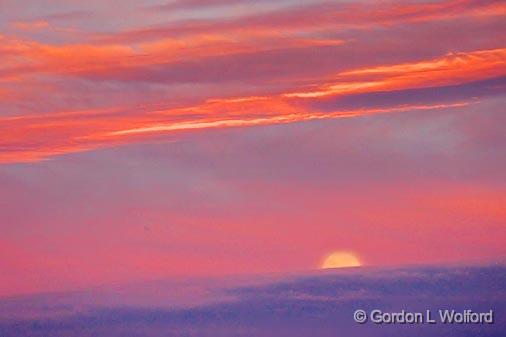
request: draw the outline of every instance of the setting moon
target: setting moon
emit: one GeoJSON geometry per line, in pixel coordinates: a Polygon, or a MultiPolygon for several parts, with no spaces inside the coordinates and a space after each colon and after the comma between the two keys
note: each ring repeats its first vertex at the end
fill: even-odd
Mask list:
{"type": "Polygon", "coordinates": [[[343,268],[350,267],[357,267],[362,265],[360,259],[353,252],[345,251],[335,251],[330,254],[326,257],[321,265],[321,269],[343,268]]]}

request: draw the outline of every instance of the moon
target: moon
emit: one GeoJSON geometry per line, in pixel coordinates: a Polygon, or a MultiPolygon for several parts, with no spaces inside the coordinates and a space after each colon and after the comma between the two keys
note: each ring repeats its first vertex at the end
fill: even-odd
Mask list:
{"type": "Polygon", "coordinates": [[[321,265],[321,269],[343,268],[352,267],[358,267],[362,265],[360,260],[353,252],[345,251],[335,251],[326,257],[321,265]]]}

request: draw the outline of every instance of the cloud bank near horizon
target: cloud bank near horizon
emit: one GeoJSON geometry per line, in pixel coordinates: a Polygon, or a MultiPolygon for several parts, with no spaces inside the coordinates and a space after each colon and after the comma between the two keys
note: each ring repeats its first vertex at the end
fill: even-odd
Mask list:
{"type": "Polygon", "coordinates": [[[0,333],[6,337],[22,335],[28,337],[54,335],[69,337],[88,335],[127,336],[167,336],[247,336],[252,337],[275,336],[334,336],[339,333],[349,336],[427,336],[441,335],[464,336],[477,335],[490,337],[500,336],[505,327],[506,269],[502,266],[482,267],[419,267],[388,269],[356,269],[315,273],[255,282],[253,277],[248,281],[236,282],[229,280],[222,284],[215,282],[213,288],[208,280],[189,282],[184,296],[192,298],[198,288],[211,288],[214,299],[177,307],[169,292],[176,295],[177,283],[161,281],[133,286],[94,290],[78,293],[45,295],[0,300],[0,308],[10,307],[11,312],[20,308],[25,314],[28,307],[42,309],[31,318],[13,318],[0,320],[0,333]],[[392,325],[358,324],[353,321],[353,312],[358,309],[369,310],[377,309],[387,312],[398,312],[402,310],[416,312],[435,311],[440,309],[471,310],[476,312],[494,310],[495,324],[421,325],[392,325]],[[135,293],[156,295],[151,303],[136,304],[135,293]]]}
{"type": "Polygon", "coordinates": [[[284,273],[315,268],[333,251],[350,251],[368,266],[456,263],[481,264],[502,261],[506,255],[506,132],[506,34],[506,2],[493,0],[334,1],[158,0],[108,0],[0,0],[0,296],[84,288],[99,284],[171,277],[277,272],[284,273]]]}

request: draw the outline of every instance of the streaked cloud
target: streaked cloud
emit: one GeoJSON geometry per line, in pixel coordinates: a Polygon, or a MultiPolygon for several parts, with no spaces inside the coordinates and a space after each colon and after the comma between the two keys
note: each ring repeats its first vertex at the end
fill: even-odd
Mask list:
{"type": "MultiPolygon", "coordinates": [[[[353,109],[318,109],[330,100],[386,92],[397,92],[425,88],[441,88],[506,76],[506,55],[502,39],[495,39],[497,44],[494,49],[483,35],[483,48],[443,51],[431,57],[422,52],[405,53],[404,38],[396,35],[403,30],[423,24],[425,28],[441,24],[450,25],[456,20],[467,20],[469,25],[481,25],[487,20],[494,26],[495,19],[504,16],[505,8],[501,1],[451,1],[434,2],[399,2],[383,3],[373,7],[369,3],[317,2],[310,5],[298,2],[281,3],[275,8],[261,8],[248,14],[223,11],[227,17],[206,18],[170,21],[166,24],[149,24],[143,20],[145,27],[125,28],[108,33],[85,32],[86,26],[65,26],[67,13],[88,13],[78,18],[85,22],[105,11],[104,7],[91,3],[87,6],[71,5],[29,20],[12,17],[11,24],[14,29],[1,35],[0,97],[5,104],[0,110],[3,132],[1,162],[35,161],[61,154],[91,150],[95,148],[148,140],[133,135],[171,133],[180,130],[236,127],[295,122],[316,119],[358,116],[366,114],[442,108],[477,103],[480,95],[463,100],[412,102],[408,105],[371,106],[367,104],[353,109]],[[388,29],[388,39],[399,42],[387,50],[378,49],[378,58],[369,57],[370,50],[381,47],[381,42],[368,41],[365,34],[376,34],[388,29]],[[59,28],[46,31],[47,36],[19,35],[15,31],[33,31],[49,28],[50,21],[57,22],[59,28]],[[66,31],[65,40],[58,42],[51,41],[50,35],[66,31]],[[71,33],[78,28],[81,33],[71,33]]],[[[229,1],[175,2],[159,5],[158,10],[184,9],[188,11],[233,6],[229,1]]],[[[156,21],[156,10],[147,15],[156,21]]]]}

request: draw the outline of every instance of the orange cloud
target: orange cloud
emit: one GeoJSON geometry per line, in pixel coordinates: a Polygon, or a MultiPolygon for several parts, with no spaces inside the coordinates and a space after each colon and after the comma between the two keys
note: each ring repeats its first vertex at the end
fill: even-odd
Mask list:
{"type": "Polygon", "coordinates": [[[412,88],[431,87],[461,83],[494,77],[506,75],[506,47],[501,49],[485,50],[466,53],[451,53],[443,57],[428,61],[376,67],[343,72],[337,75],[334,83],[326,84],[314,90],[289,93],[285,95],[288,97],[314,98],[324,96],[377,91],[386,91],[412,88]]]}
{"type": "MultiPolygon", "coordinates": [[[[361,4],[344,4],[337,6],[318,4],[277,11],[218,21],[200,20],[185,22],[177,22],[165,27],[153,27],[111,34],[98,40],[68,44],[48,44],[0,34],[0,55],[3,59],[0,77],[11,76],[32,75],[40,73],[80,75],[87,74],[113,73],[121,69],[163,64],[179,61],[200,60],[205,57],[290,48],[298,48],[335,45],[343,43],[342,39],[309,37],[308,32],[335,32],[336,28],[344,26],[368,28],[377,25],[387,25],[395,23],[437,20],[453,17],[493,15],[500,16],[506,14],[506,5],[498,2],[485,3],[467,0],[453,0],[451,1],[411,3],[387,3],[372,7],[361,4]]],[[[49,23],[43,20],[14,22],[13,27],[25,30],[41,29],[49,27],[49,23]]]]}
{"type": "Polygon", "coordinates": [[[2,124],[3,146],[7,151],[0,152],[0,163],[38,161],[57,155],[85,151],[107,146],[129,143],[146,139],[138,136],[153,137],[151,136],[185,130],[257,126],[262,125],[281,124],[320,119],[347,118],[373,114],[461,107],[469,103],[463,102],[448,104],[409,106],[375,109],[362,109],[324,113],[315,112],[292,105],[287,100],[275,98],[254,98],[214,100],[195,107],[162,111],[149,111],[131,116],[123,116],[120,111],[104,114],[97,111],[76,112],[0,119],[2,124]],[[184,117],[200,114],[200,118],[184,117]],[[258,111],[265,111],[259,117],[258,111]]]}
{"type": "MultiPolygon", "coordinates": [[[[329,97],[460,84],[506,75],[506,48],[491,49],[452,53],[434,59],[406,62],[393,57],[397,63],[371,67],[370,57],[353,58],[370,47],[364,43],[356,50],[352,50],[353,34],[335,34],[342,27],[359,29],[403,23],[445,19],[450,17],[483,16],[498,16],[506,13],[506,5],[494,2],[452,0],[439,2],[385,3],[372,7],[361,4],[317,4],[309,6],[295,6],[281,10],[216,20],[206,19],[171,23],[164,27],[152,27],[103,35],[100,39],[65,43],[48,43],[0,34],[0,102],[6,104],[0,122],[0,162],[20,162],[41,160],[53,156],[127,143],[179,131],[276,124],[319,119],[348,117],[413,110],[456,108],[469,103],[458,99],[450,100],[445,105],[435,102],[377,108],[320,110],[315,106],[329,97]],[[111,103],[102,97],[101,87],[84,98],[81,83],[75,84],[74,80],[85,82],[88,88],[96,83],[105,87],[120,87],[115,93],[121,92],[111,103]],[[154,95],[146,99],[143,91],[134,103],[123,97],[123,86],[133,91],[151,81],[155,83],[154,95]],[[219,93],[203,90],[189,103],[166,87],[179,85],[192,94],[203,83],[219,93]],[[215,83],[228,75],[227,89],[215,83]],[[317,64],[319,51],[329,56],[323,57],[324,65],[317,64]],[[54,107],[67,100],[65,110],[76,109],[69,112],[54,107]],[[343,60],[333,56],[335,52],[340,52],[343,47],[343,60]],[[235,86],[242,88],[239,94],[234,93],[235,86]],[[76,107],[74,101],[86,101],[76,107]],[[170,109],[156,108],[170,104],[170,109]],[[81,106],[94,108],[80,110],[81,106]]],[[[20,22],[13,24],[16,29],[43,29],[49,25],[46,21],[20,22]]],[[[392,50],[384,63],[399,50],[392,50]]]]}
{"type": "Polygon", "coordinates": [[[274,32],[268,34],[252,34],[220,35],[202,34],[184,38],[164,38],[156,41],[133,45],[125,44],[71,44],[57,45],[45,44],[35,41],[0,35],[0,56],[4,57],[3,63],[0,67],[0,79],[19,79],[23,77],[30,77],[40,74],[80,76],[112,74],[134,69],[159,65],[167,66],[172,63],[194,61],[208,57],[258,52],[286,48],[309,48],[315,46],[335,46],[345,42],[337,39],[313,39],[297,37],[288,37],[274,32]]]}
{"type": "MultiPolygon", "coordinates": [[[[237,127],[287,123],[319,119],[354,117],[363,115],[404,111],[462,107],[469,102],[457,102],[446,104],[430,104],[322,112],[311,107],[310,101],[316,101],[323,96],[351,94],[404,89],[462,83],[506,74],[506,48],[451,54],[431,60],[351,70],[339,73],[333,83],[321,85],[310,91],[298,91],[269,96],[221,97],[211,98],[201,104],[161,110],[149,105],[138,108],[135,113],[124,113],[137,108],[130,106],[46,114],[0,118],[0,127],[2,134],[0,162],[20,162],[41,160],[52,156],[138,141],[154,135],[171,133],[184,130],[237,127]],[[302,103],[298,98],[306,98],[302,103]]],[[[120,47],[96,48],[87,46],[55,49],[37,46],[41,52],[40,58],[54,60],[68,58],[68,63],[63,66],[79,71],[86,67],[107,68],[107,60],[113,61],[117,56],[133,53],[132,49],[120,47]],[[101,58],[101,62],[94,64],[95,58],[101,58]]],[[[7,45],[3,48],[22,53],[26,51],[22,46],[7,45]]]]}
{"type": "Polygon", "coordinates": [[[226,34],[240,30],[242,34],[264,32],[281,31],[285,34],[293,34],[299,32],[321,31],[327,29],[333,31],[344,28],[358,28],[369,29],[376,26],[391,25],[442,20],[457,18],[473,17],[477,18],[504,15],[506,11],[506,4],[494,1],[490,2],[471,0],[447,0],[449,1],[403,2],[382,2],[372,5],[368,3],[341,3],[337,5],[326,2],[292,7],[266,13],[255,13],[238,17],[234,17],[219,21],[211,20],[195,20],[183,21],[152,27],[128,30],[120,33],[104,34],[98,37],[99,41],[112,42],[129,42],[159,39],[166,36],[188,36],[205,33],[226,34]]]}
{"type": "Polygon", "coordinates": [[[16,28],[22,30],[41,30],[49,27],[50,25],[47,21],[43,20],[38,20],[36,21],[22,21],[16,22],[12,25],[16,28]]]}

